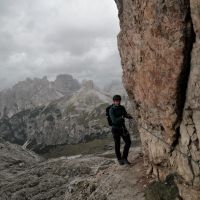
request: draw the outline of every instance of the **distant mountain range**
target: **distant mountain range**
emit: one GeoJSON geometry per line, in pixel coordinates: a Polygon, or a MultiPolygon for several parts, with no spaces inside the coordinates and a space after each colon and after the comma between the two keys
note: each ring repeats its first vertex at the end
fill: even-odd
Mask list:
{"type": "MultiPolygon", "coordinates": [[[[28,79],[15,85],[12,89],[1,92],[1,99],[4,99],[4,104],[1,100],[1,109],[5,109],[0,122],[0,136],[9,141],[15,143],[22,145],[26,148],[31,149],[37,152],[45,151],[57,145],[68,144],[74,144],[83,142],[98,138],[106,137],[111,133],[105,115],[105,110],[108,105],[112,103],[112,88],[115,88],[116,93],[116,87],[114,87],[114,83],[107,87],[107,92],[104,91],[95,86],[92,80],[84,80],[81,84],[70,75],[59,75],[54,82],[47,81],[47,78],[39,79],[28,79]],[[6,102],[5,99],[8,98],[8,94],[12,94],[12,98],[6,102]]],[[[119,94],[122,90],[119,86],[119,94]]]]}
{"type": "Polygon", "coordinates": [[[20,111],[33,108],[37,106],[46,105],[50,102],[65,96],[70,96],[76,91],[81,88],[80,87],[80,83],[76,80],[70,75],[66,74],[62,74],[64,75],[58,75],[55,80],[56,81],[50,81],[45,77],[41,79],[40,78],[36,78],[32,79],[28,78],[24,81],[19,82],[10,89],[4,90],[0,92],[0,117],[7,115],[9,117],[20,111]]]}

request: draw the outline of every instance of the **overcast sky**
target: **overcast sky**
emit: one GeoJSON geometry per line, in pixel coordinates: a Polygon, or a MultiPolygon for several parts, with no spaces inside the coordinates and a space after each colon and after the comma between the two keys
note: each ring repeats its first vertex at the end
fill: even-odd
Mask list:
{"type": "Polygon", "coordinates": [[[19,80],[23,80],[27,77],[42,77],[46,75],[52,80],[57,74],[68,73],[81,80],[86,78],[93,79],[99,84],[104,84],[115,78],[121,78],[121,69],[116,37],[119,31],[119,27],[117,15],[117,9],[114,0],[0,0],[0,89],[11,86],[19,80]]]}

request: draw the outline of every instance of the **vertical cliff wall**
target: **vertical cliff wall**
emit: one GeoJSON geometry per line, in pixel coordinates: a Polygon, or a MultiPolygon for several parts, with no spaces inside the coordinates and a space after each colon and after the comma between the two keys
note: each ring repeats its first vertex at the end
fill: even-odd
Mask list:
{"type": "Polygon", "coordinates": [[[161,179],[171,173],[177,174],[177,183],[179,187],[181,196],[187,200],[192,200],[199,199],[200,195],[200,153],[199,149],[200,133],[200,42],[200,1],[194,0],[115,0],[119,11],[119,15],[121,31],[118,36],[118,44],[123,70],[123,82],[128,94],[135,102],[137,106],[138,116],[138,124],[144,152],[146,156],[148,164],[153,167],[153,172],[161,179]]]}

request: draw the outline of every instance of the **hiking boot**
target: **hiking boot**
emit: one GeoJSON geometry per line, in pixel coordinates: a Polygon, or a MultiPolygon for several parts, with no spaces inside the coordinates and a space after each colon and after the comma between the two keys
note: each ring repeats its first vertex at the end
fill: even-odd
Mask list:
{"type": "Polygon", "coordinates": [[[124,160],[123,159],[119,159],[118,162],[120,165],[124,165],[124,160]]]}
{"type": "Polygon", "coordinates": [[[127,165],[131,165],[131,164],[127,159],[123,159],[123,163],[127,165]]]}

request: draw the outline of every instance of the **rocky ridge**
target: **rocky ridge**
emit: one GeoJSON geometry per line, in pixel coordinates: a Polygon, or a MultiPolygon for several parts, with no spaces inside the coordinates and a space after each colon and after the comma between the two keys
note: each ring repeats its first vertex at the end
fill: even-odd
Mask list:
{"type": "Polygon", "coordinates": [[[43,79],[37,78],[32,79],[28,78],[24,81],[19,82],[12,87],[11,89],[7,89],[0,92],[0,117],[6,116],[10,117],[17,113],[18,112],[29,109],[39,106],[46,105],[50,102],[65,96],[66,97],[70,97],[73,93],[79,89],[80,89],[80,85],[78,81],[74,79],[71,75],[65,74],[61,74],[63,75],[58,75],[55,80],[56,81],[50,81],[45,77],[41,78],[43,79]]]}
{"type": "Polygon", "coordinates": [[[22,145],[26,148],[39,152],[47,150],[53,146],[65,144],[76,144],[98,138],[106,137],[110,132],[105,115],[105,109],[111,101],[111,97],[97,88],[92,81],[84,81],[81,88],[70,97],[63,97],[57,100],[53,101],[46,105],[39,106],[32,109],[24,110],[15,114],[10,118],[6,116],[0,120],[0,129],[1,137],[8,141],[22,145]]]}

